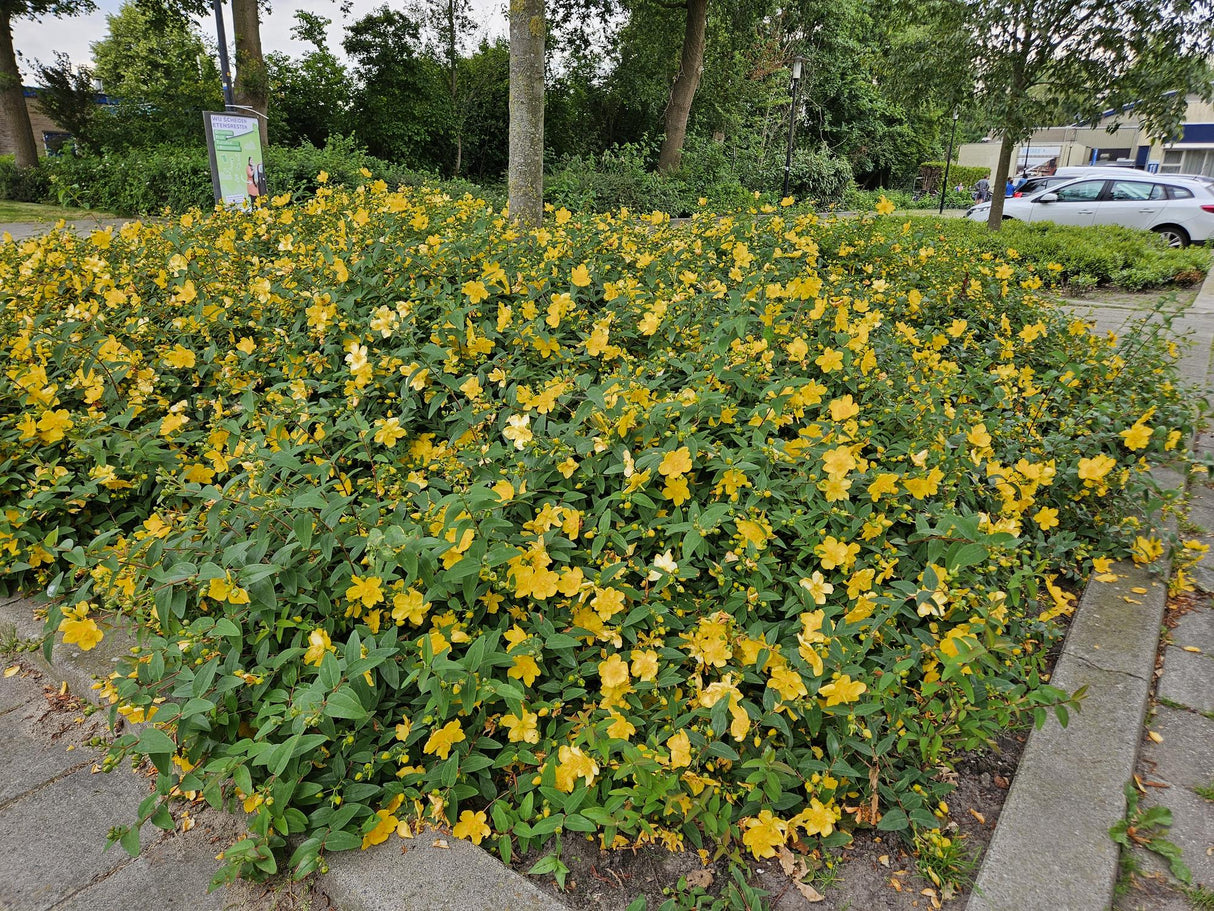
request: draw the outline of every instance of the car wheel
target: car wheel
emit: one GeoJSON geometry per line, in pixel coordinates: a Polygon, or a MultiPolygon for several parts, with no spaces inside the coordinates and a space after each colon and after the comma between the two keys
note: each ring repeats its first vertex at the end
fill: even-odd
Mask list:
{"type": "Polygon", "coordinates": [[[1190,238],[1183,228],[1171,225],[1165,225],[1154,229],[1155,232],[1159,234],[1170,248],[1183,248],[1188,246],[1190,242],[1190,238]]]}

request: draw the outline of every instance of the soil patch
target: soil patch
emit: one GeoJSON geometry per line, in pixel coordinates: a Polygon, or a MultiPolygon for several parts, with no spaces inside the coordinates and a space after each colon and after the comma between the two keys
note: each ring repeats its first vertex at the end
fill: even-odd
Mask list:
{"type": "MultiPolygon", "coordinates": [[[[942,889],[919,872],[910,845],[900,837],[865,829],[854,833],[854,841],[846,848],[807,853],[803,858],[811,872],[805,879],[823,899],[812,903],[804,897],[776,859],[750,862],[748,884],[766,893],[765,906],[773,911],[909,911],[936,908],[964,909],[969,893],[965,889],[946,899],[942,889]]],[[[639,898],[645,897],[647,911],[654,911],[680,891],[687,897],[696,883],[715,896],[731,882],[726,861],[704,864],[693,850],[673,853],[656,846],[602,852],[593,840],[566,837],[561,859],[569,870],[565,891],[559,890],[550,875],[532,881],[575,911],[623,911],[639,898]],[[679,890],[681,877],[687,885],[679,890]]],[[[956,773],[949,773],[957,788],[946,799],[950,810],[945,834],[963,844],[976,864],[989,843],[1026,740],[1026,729],[1001,734],[994,749],[967,754],[957,763],[956,773]]],[[[542,849],[516,859],[512,866],[524,874],[548,849],[542,849]]]]}

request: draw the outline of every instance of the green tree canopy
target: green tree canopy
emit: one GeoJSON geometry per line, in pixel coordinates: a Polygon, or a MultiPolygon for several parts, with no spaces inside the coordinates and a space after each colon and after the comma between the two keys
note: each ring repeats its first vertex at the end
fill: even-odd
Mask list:
{"type": "Polygon", "coordinates": [[[136,2],[126,2],[117,13],[107,17],[108,35],[93,44],[94,75],[100,79],[104,91],[119,103],[114,109],[103,113],[110,118],[104,142],[109,146],[150,145],[169,142],[201,144],[203,137],[202,110],[223,108],[219,77],[214,57],[191,22],[182,15],[170,15],[161,20],[136,2]]]}

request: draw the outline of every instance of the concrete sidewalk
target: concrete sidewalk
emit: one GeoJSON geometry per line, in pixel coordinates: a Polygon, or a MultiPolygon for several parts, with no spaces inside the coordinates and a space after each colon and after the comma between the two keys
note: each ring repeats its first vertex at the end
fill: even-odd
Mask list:
{"type": "MultiPolygon", "coordinates": [[[[57,644],[52,665],[37,652],[23,652],[2,662],[4,667],[21,667],[12,677],[0,676],[0,911],[276,911],[281,908],[313,911],[565,911],[561,905],[484,850],[446,835],[438,846],[433,835],[389,842],[371,850],[328,854],[329,872],[301,885],[280,881],[271,887],[245,882],[207,894],[207,886],[219,865],[216,855],[245,834],[243,817],[210,809],[201,803],[178,807],[176,829],[168,834],[146,824],[142,831],[143,854],[132,860],[118,845],[105,852],[106,833],[112,826],[132,823],[140,801],[153,791],[153,778],[121,768],[107,774],[99,771],[104,748],[90,745],[108,737],[104,713],[88,714],[82,699],[93,699],[92,677],[108,674],[130,640],[112,629],[97,649],[87,652],[57,644]],[[189,823],[180,813],[188,808],[189,823]]],[[[41,628],[27,599],[0,600],[0,624],[27,641],[41,638],[41,628]]]]}
{"type": "MultiPolygon", "coordinates": [[[[1088,686],[1088,696],[1065,730],[1052,719],[1031,735],[974,888],[967,911],[1106,911],[1112,903],[1119,870],[1120,851],[1107,832],[1127,812],[1123,789],[1135,772],[1156,666],[1171,563],[1165,560],[1152,571],[1125,561],[1114,567],[1118,582],[1091,581],[1076,611],[1051,683],[1069,691],[1088,686]]],[[[1182,377],[1202,398],[1210,395],[1211,345],[1214,340],[1214,272],[1210,273],[1193,303],[1173,321],[1171,337],[1189,339],[1178,365],[1182,377]]],[[[1154,716],[1149,725],[1168,724],[1169,732],[1152,749],[1166,766],[1183,769],[1176,781],[1189,781],[1198,769],[1209,769],[1214,741],[1209,719],[1180,708],[1174,717],[1154,716]]],[[[1214,691],[1214,659],[1167,646],[1160,696],[1172,691],[1178,705],[1209,699],[1214,691]]],[[[1201,854],[1207,865],[1212,819],[1209,806],[1184,789],[1192,784],[1162,792],[1183,798],[1186,825],[1174,827],[1174,837],[1186,839],[1186,856],[1201,854]]],[[[1098,331],[1116,331],[1136,316],[1119,307],[1104,313],[1088,304],[1087,317],[1094,318],[1098,331]]],[[[1183,489],[1186,478],[1159,470],[1155,475],[1164,489],[1183,489]]],[[[1200,633],[1209,623],[1195,618],[1196,642],[1205,642],[1200,633]]],[[[1142,911],[1163,911],[1162,906],[1146,905],[1142,911]]],[[[1214,643],[1194,646],[1214,652],[1214,643]]]]}

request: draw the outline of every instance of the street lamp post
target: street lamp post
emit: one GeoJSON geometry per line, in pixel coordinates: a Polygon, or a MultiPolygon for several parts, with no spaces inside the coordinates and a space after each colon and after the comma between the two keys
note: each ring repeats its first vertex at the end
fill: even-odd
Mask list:
{"type": "Polygon", "coordinates": [[[790,119],[783,181],[782,198],[787,198],[789,194],[789,186],[792,154],[793,154],[798,92],[802,71],[803,59],[800,55],[792,60],[791,75],[791,90],[792,102],[790,108],[790,119]]]}
{"type": "Polygon", "coordinates": [[[221,72],[222,85],[225,107],[229,108],[234,105],[231,72],[226,41],[226,35],[222,9],[222,0],[213,0],[213,8],[216,20],[216,25],[221,72]]]}
{"type": "Polygon", "coordinates": [[[948,146],[948,151],[945,158],[945,166],[940,196],[939,209],[939,214],[942,215],[944,207],[945,197],[949,184],[949,174],[951,163],[951,158],[955,136],[956,127],[959,116],[959,110],[955,107],[952,117],[952,124],[948,146]]]}

